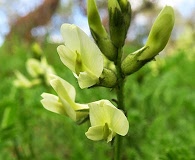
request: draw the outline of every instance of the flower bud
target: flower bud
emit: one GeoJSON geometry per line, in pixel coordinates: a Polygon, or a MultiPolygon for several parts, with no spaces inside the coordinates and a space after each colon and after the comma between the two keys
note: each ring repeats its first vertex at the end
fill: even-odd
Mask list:
{"type": "Polygon", "coordinates": [[[149,47],[144,53],[139,56],[138,60],[150,60],[154,58],[158,53],[164,49],[170,37],[174,24],[175,19],[174,15],[174,11],[172,7],[170,6],[165,6],[156,19],[152,27],[150,32],[146,43],[145,46],[149,47]]]}
{"type": "Polygon", "coordinates": [[[146,49],[147,51],[147,47],[142,47],[142,48],[130,54],[122,61],[121,68],[124,75],[129,75],[137,71],[148,62],[147,60],[139,61],[138,58],[140,54],[141,56],[142,52],[143,54],[146,49]]]}
{"type": "Polygon", "coordinates": [[[131,18],[131,8],[130,3],[126,0],[108,0],[109,18],[109,20],[110,36],[113,43],[116,47],[122,47],[124,44],[126,37],[127,32],[130,24],[131,18]]]}
{"type": "Polygon", "coordinates": [[[42,50],[40,45],[37,43],[33,43],[32,47],[31,47],[34,54],[35,58],[40,59],[43,54],[43,50],[42,50]]]}
{"type": "Polygon", "coordinates": [[[112,43],[109,37],[109,36],[101,22],[101,20],[98,12],[97,7],[94,0],[88,0],[88,7],[87,12],[88,18],[88,22],[91,33],[93,37],[96,42],[96,43],[101,51],[108,59],[113,61],[116,57],[117,53],[117,49],[115,47],[112,43]]]}
{"type": "Polygon", "coordinates": [[[102,74],[99,79],[99,84],[97,85],[103,86],[109,88],[111,88],[115,86],[117,82],[117,78],[116,75],[112,70],[104,68],[102,74]]]}

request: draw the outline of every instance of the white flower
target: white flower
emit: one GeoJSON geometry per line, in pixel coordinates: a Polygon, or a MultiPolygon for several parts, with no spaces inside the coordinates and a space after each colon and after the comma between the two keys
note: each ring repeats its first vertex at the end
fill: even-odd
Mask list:
{"type": "Polygon", "coordinates": [[[58,97],[51,94],[44,93],[41,95],[43,98],[41,101],[44,107],[45,108],[53,112],[61,114],[64,114],[68,116],[73,120],[76,122],[77,122],[87,117],[88,115],[88,110],[89,108],[87,104],[80,104],[75,102],[75,100],[76,92],[74,87],[66,81],[59,77],[54,75],[52,75],[51,78],[50,83],[58,95],[58,97]]]}
{"type": "Polygon", "coordinates": [[[129,123],[126,117],[123,112],[114,106],[110,101],[106,100],[101,100],[99,101],[93,102],[89,104],[89,111],[91,126],[85,134],[86,134],[87,138],[88,138],[95,141],[101,140],[105,140],[108,142],[110,142],[115,135],[118,134],[124,136],[127,134],[129,127],[129,123]]]}
{"type": "Polygon", "coordinates": [[[103,70],[103,56],[101,52],[94,42],[79,28],[77,26],[69,24],[63,24],[61,27],[61,32],[63,37],[64,43],[64,45],[62,45],[58,46],[57,50],[59,54],[60,58],[64,65],[66,65],[74,74],[77,79],[78,77],[78,82],[80,87],[82,88],[86,88],[94,85],[99,82],[99,78],[103,70]]]}

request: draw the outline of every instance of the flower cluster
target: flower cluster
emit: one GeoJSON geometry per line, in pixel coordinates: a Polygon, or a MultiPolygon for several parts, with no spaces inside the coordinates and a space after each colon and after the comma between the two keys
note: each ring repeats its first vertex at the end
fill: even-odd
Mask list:
{"type": "MultiPolygon", "coordinates": [[[[128,133],[129,127],[129,123],[127,118],[124,113],[125,112],[125,108],[123,104],[123,87],[125,77],[137,71],[148,62],[155,58],[158,53],[163,50],[167,43],[174,25],[174,12],[171,6],[166,6],[161,12],[154,23],[151,30],[146,43],[142,48],[124,57],[123,52],[123,48],[131,19],[131,6],[128,0],[108,0],[109,20],[109,32],[107,32],[101,21],[95,1],[96,0],[88,0],[87,3],[88,8],[87,12],[89,27],[94,41],[89,38],[80,28],[73,24],[68,24],[66,23],[61,26],[61,33],[63,38],[64,44],[57,47],[57,51],[63,64],[72,71],[81,89],[99,86],[115,89],[117,92],[117,108],[108,100],[104,99],[86,104],[82,104],[75,102],[76,92],[75,88],[68,82],[56,75],[50,75],[49,82],[55,91],[57,95],[55,95],[48,93],[43,93],[41,102],[47,110],[70,117],[74,121],[79,124],[89,119],[91,124],[91,126],[86,133],[87,138],[95,141],[102,140],[111,141],[116,134],[124,136],[128,133]]],[[[31,71],[32,74],[35,74],[31,71]]]]}
{"type": "Polygon", "coordinates": [[[32,47],[34,52],[35,52],[35,56],[38,56],[38,58],[29,58],[26,63],[26,67],[27,71],[31,78],[32,79],[29,79],[19,71],[17,69],[15,72],[16,78],[13,83],[16,87],[29,88],[30,88],[36,85],[43,83],[47,85],[49,85],[49,76],[50,74],[54,74],[55,72],[52,66],[48,64],[48,63],[45,57],[42,55],[41,50],[39,45],[35,43],[32,47]]]}
{"type": "MultiPolygon", "coordinates": [[[[102,100],[86,104],[82,104],[75,102],[76,92],[74,87],[69,83],[63,79],[56,75],[50,75],[50,83],[53,88],[57,94],[57,96],[52,94],[47,93],[43,93],[41,102],[46,109],[56,113],[65,115],[71,118],[74,122],[80,123],[86,119],[89,118],[92,125],[86,133],[87,137],[92,140],[106,140],[107,142],[111,141],[115,134],[118,134],[123,136],[127,134],[129,126],[128,121],[124,113],[113,105],[110,101],[106,100],[102,100]]],[[[103,55],[97,46],[81,29],[74,25],[68,24],[63,24],[61,28],[61,32],[65,43],[57,48],[58,53],[62,62],[66,66],[72,71],[74,76],[77,78],[80,88],[87,88],[101,83],[104,78],[104,72],[110,74],[108,70],[103,68],[104,63],[103,60],[103,55]]],[[[105,79],[107,75],[106,73],[105,79]]]]}

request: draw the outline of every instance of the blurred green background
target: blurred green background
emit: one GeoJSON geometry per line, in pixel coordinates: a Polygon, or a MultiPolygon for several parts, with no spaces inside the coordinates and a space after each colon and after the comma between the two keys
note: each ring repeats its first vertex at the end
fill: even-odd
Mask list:
{"type": "MultiPolygon", "coordinates": [[[[34,42],[38,43],[47,59],[48,63],[53,66],[57,74],[62,77],[75,86],[77,93],[76,101],[80,103],[86,103],[104,98],[111,100],[115,98],[111,90],[103,88],[79,89],[77,82],[72,74],[61,62],[57,53],[56,48],[60,43],[48,41],[48,34],[36,37],[29,40],[13,38],[6,40],[0,49],[0,154],[0,159],[5,160],[31,160],[60,160],[64,159],[71,160],[76,160],[81,159],[85,160],[98,159],[112,159],[112,145],[104,142],[94,142],[87,139],[84,133],[88,130],[89,124],[77,125],[68,118],[48,111],[44,109],[40,102],[42,92],[49,92],[56,94],[51,88],[45,85],[38,85],[32,88],[16,88],[12,83],[16,79],[14,71],[18,70],[29,78],[25,64],[27,60],[35,55],[33,48],[34,42]]],[[[194,23],[186,22],[178,36],[175,32],[164,52],[153,61],[146,65],[140,70],[126,79],[125,92],[125,102],[127,107],[130,126],[129,132],[124,141],[123,152],[123,159],[140,160],[195,160],[195,73],[195,33],[193,28],[194,23]]],[[[144,36],[144,34],[135,39],[128,42],[123,51],[127,54],[140,47],[144,36]]],[[[155,13],[150,7],[147,12],[155,13]]]]}

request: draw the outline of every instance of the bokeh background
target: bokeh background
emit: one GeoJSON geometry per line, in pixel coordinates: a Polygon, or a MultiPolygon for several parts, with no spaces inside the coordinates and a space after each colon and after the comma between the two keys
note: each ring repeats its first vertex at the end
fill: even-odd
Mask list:
{"type": "MultiPolygon", "coordinates": [[[[48,64],[52,66],[57,74],[65,79],[75,86],[77,93],[76,101],[80,103],[85,103],[105,98],[111,100],[115,98],[113,94],[109,89],[101,88],[86,89],[81,90],[72,74],[61,62],[57,53],[56,47],[63,42],[60,33],[60,27],[62,23],[73,23],[79,26],[90,36],[89,28],[87,23],[86,10],[86,0],[81,0],[0,0],[0,86],[0,159],[7,160],[21,160],[25,159],[50,160],[58,160],[65,159],[76,160],[81,159],[85,160],[98,159],[112,159],[112,145],[104,142],[93,142],[87,139],[84,133],[87,131],[89,124],[77,125],[65,116],[55,114],[48,111],[43,108],[40,102],[42,92],[48,92],[55,93],[44,81],[32,87],[15,87],[14,82],[16,78],[15,71],[19,71],[30,80],[34,78],[29,75],[26,63],[30,58],[35,58],[46,57],[48,64]]],[[[146,40],[153,21],[164,5],[171,5],[175,10],[176,22],[169,43],[156,59],[145,66],[137,72],[127,78],[125,89],[125,101],[128,112],[128,117],[130,124],[130,129],[125,141],[124,146],[123,159],[148,160],[158,159],[167,160],[195,160],[195,154],[195,63],[195,0],[171,0],[167,1],[163,0],[131,0],[132,10],[132,21],[128,33],[124,50],[126,55],[141,47],[146,40]]],[[[97,0],[97,2],[103,24],[108,27],[107,1],[97,0]]]]}

